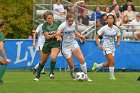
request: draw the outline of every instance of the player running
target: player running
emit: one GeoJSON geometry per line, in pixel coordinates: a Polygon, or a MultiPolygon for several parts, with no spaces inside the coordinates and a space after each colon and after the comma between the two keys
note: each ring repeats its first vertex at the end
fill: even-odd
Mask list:
{"type": "Polygon", "coordinates": [[[4,49],[4,33],[2,32],[3,31],[3,27],[4,27],[4,21],[3,20],[0,20],[0,52],[2,54],[2,56],[4,56],[2,57],[0,56],[0,84],[3,84],[2,78],[7,68],[7,63],[10,63],[11,60],[7,58],[6,54],[4,49]],[[4,58],[3,57],[4,57],[4,58]]]}
{"type": "Polygon", "coordinates": [[[57,41],[56,36],[57,34],[56,33],[57,29],[60,24],[60,23],[53,21],[53,13],[51,12],[45,12],[44,15],[44,19],[47,21],[43,24],[42,29],[44,33],[45,38],[46,38],[45,42],[43,46],[42,52],[43,52],[39,65],[38,69],[37,70],[37,74],[35,79],[33,80],[38,81],[39,81],[40,75],[41,72],[50,54],[50,61],[51,59],[50,66],[50,72],[49,77],[52,79],[54,79],[54,70],[56,62],[56,58],[60,50],[60,41],[57,41]]]}
{"type": "MultiPolygon", "coordinates": [[[[33,45],[32,43],[33,47],[36,47],[36,52],[37,50],[40,56],[40,60],[41,59],[42,53],[42,49],[45,41],[45,37],[43,33],[42,26],[44,24],[40,24],[37,28],[37,29],[32,31],[33,35],[33,45]],[[36,35],[37,37],[37,45],[36,42],[36,35]]],[[[34,67],[32,68],[33,72],[33,74],[35,74],[39,65],[39,63],[34,67]]],[[[45,74],[44,67],[41,72],[41,74],[45,74]]]]}
{"type": "Polygon", "coordinates": [[[115,17],[111,14],[110,13],[107,17],[107,25],[103,26],[97,33],[96,38],[96,42],[97,44],[99,49],[102,50],[103,50],[103,52],[107,59],[107,62],[102,63],[100,64],[94,63],[94,65],[92,69],[94,72],[96,68],[109,67],[110,76],[110,80],[111,79],[115,80],[114,73],[114,57],[115,47],[114,43],[116,35],[117,37],[117,43],[119,47],[120,43],[120,36],[119,38],[120,34],[120,31],[118,27],[114,25],[115,23],[115,17]],[[103,36],[103,46],[101,46],[99,39],[100,36],[103,36]]]}
{"type": "Polygon", "coordinates": [[[85,39],[85,37],[79,34],[76,30],[76,24],[74,22],[74,16],[72,14],[68,14],[66,17],[66,21],[61,24],[58,28],[57,34],[61,36],[62,34],[62,53],[66,60],[67,60],[68,64],[69,64],[71,77],[75,79],[74,70],[74,62],[72,56],[72,54],[76,56],[78,59],[80,63],[81,69],[85,74],[86,76],[86,80],[88,81],[92,81],[87,75],[87,66],[83,55],[81,49],[80,49],[78,44],[76,40],[74,39],[77,37],[84,41],[85,39]]]}

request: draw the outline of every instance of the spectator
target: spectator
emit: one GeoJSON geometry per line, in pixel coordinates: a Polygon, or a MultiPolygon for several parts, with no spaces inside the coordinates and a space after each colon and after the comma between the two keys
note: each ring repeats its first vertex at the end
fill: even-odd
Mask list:
{"type": "Polygon", "coordinates": [[[134,25],[134,31],[138,33],[140,33],[140,14],[137,14],[135,19],[133,20],[132,21],[130,24],[134,25]]]}
{"type": "Polygon", "coordinates": [[[85,9],[87,9],[87,7],[86,4],[84,0],[79,0],[78,2],[76,2],[80,7],[78,7],[78,14],[80,16],[83,15],[85,9]],[[86,8],[84,9],[84,8],[86,8]]]}
{"type": "Polygon", "coordinates": [[[104,15],[103,13],[100,20],[100,24],[103,26],[107,24],[107,16],[104,12],[104,15]]]}
{"type": "Polygon", "coordinates": [[[33,40],[33,33],[35,32],[31,31],[30,36],[29,34],[28,40],[33,40]]]}
{"type": "MultiPolygon", "coordinates": [[[[118,6],[118,4],[117,0],[113,0],[112,3],[112,7],[111,5],[110,9],[112,12],[117,4],[118,6]]],[[[122,8],[123,7],[119,6],[119,11],[122,12],[122,8]]]]}
{"type": "Polygon", "coordinates": [[[131,21],[135,19],[135,12],[133,11],[131,6],[128,6],[126,11],[124,11],[123,16],[127,15],[129,19],[129,21],[131,21]]]}
{"type": "Polygon", "coordinates": [[[76,10],[74,6],[71,6],[70,9],[71,10],[67,13],[70,13],[74,15],[75,17],[76,15],[76,10]]]}
{"type": "MultiPolygon", "coordinates": [[[[98,20],[100,20],[102,14],[100,10],[100,7],[98,6],[97,5],[93,11],[96,13],[96,20],[98,20]]],[[[94,21],[95,19],[94,18],[95,14],[93,12],[90,19],[92,21],[94,21]]]]}
{"type": "Polygon", "coordinates": [[[110,12],[110,7],[108,6],[107,5],[104,9],[105,14],[108,15],[111,11],[110,12]]]}
{"type": "Polygon", "coordinates": [[[133,4],[132,0],[127,0],[126,4],[123,6],[123,11],[125,11],[129,8],[126,7],[131,6],[132,10],[135,11],[135,6],[133,4]]]}
{"type": "Polygon", "coordinates": [[[62,15],[66,15],[66,10],[65,12],[64,7],[61,3],[61,0],[56,0],[56,4],[53,5],[53,9],[55,13],[60,13],[62,15]]]}
{"type": "Polygon", "coordinates": [[[70,4],[72,3],[67,3],[67,6],[64,7],[67,12],[69,12],[72,5],[70,4]]]}
{"type": "Polygon", "coordinates": [[[114,8],[114,10],[112,10],[112,14],[115,16],[116,20],[116,24],[119,25],[120,25],[120,23],[123,17],[122,16],[121,12],[119,10],[119,5],[116,5],[114,8]]]}
{"type": "Polygon", "coordinates": [[[129,36],[129,33],[133,32],[132,31],[132,29],[130,25],[128,25],[129,23],[129,19],[127,15],[125,16],[124,16],[120,24],[120,26],[122,30],[122,35],[124,40],[130,40],[132,38],[127,36],[129,36]]]}
{"type": "Polygon", "coordinates": [[[83,14],[83,15],[78,17],[79,23],[80,25],[84,25],[88,26],[89,24],[89,16],[87,15],[87,11],[85,10],[83,14]]]}

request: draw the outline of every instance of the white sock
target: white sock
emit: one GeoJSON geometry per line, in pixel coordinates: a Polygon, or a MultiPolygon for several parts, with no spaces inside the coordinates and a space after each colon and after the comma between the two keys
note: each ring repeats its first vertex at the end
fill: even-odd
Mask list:
{"type": "Polygon", "coordinates": [[[45,72],[44,67],[41,72],[42,73],[44,73],[45,72]]]}
{"type": "Polygon", "coordinates": [[[115,77],[114,76],[114,67],[109,67],[110,77],[111,78],[115,77]]]}
{"type": "Polygon", "coordinates": [[[39,63],[33,68],[37,69],[39,65],[39,63]]]}
{"type": "Polygon", "coordinates": [[[102,68],[103,67],[103,63],[99,63],[101,64],[97,64],[97,68],[102,68]]]}
{"type": "Polygon", "coordinates": [[[82,72],[83,71],[86,75],[87,73],[87,66],[85,62],[84,64],[80,64],[82,72]]]}

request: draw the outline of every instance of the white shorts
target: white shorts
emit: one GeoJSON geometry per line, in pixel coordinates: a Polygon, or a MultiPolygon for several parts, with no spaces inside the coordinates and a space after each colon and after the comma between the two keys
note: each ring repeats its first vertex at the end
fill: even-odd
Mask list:
{"type": "Polygon", "coordinates": [[[104,55],[112,53],[112,56],[115,56],[115,52],[110,50],[103,50],[103,53],[104,55]]]}
{"type": "Polygon", "coordinates": [[[38,45],[40,46],[36,46],[36,51],[42,50],[43,46],[44,45],[38,45]]]}
{"type": "Polygon", "coordinates": [[[72,51],[80,46],[78,44],[77,42],[74,44],[72,44],[68,46],[63,45],[65,46],[62,45],[62,53],[63,55],[66,59],[71,57],[72,55],[72,51]]]}

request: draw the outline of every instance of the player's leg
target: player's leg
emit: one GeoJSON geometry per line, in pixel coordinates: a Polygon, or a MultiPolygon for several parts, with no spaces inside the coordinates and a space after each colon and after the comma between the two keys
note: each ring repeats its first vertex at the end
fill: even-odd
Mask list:
{"type": "MultiPolygon", "coordinates": [[[[36,48],[36,52],[37,50],[40,56],[40,60],[41,58],[43,53],[42,52],[43,45],[38,45],[36,48]]],[[[34,67],[32,68],[33,72],[33,74],[35,74],[39,65],[39,63],[34,67]]],[[[41,72],[43,74],[45,74],[44,67],[41,72]]]]}
{"type": "Polygon", "coordinates": [[[114,56],[113,55],[115,54],[112,53],[110,53],[106,55],[107,60],[109,64],[109,69],[110,75],[110,79],[115,79],[114,74],[114,56]]]}
{"type": "Polygon", "coordinates": [[[85,74],[86,76],[87,81],[93,81],[90,79],[89,78],[87,75],[87,66],[83,55],[82,52],[78,46],[77,48],[72,51],[72,52],[78,59],[80,63],[81,69],[85,74]]]}
{"type": "Polygon", "coordinates": [[[67,62],[68,62],[70,75],[73,79],[75,79],[74,68],[74,62],[71,55],[69,58],[66,58],[67,62]]]}
{"type": "Polygon", "coordinates": [[[62,49],[62,53],[64,57],[68,63],[69,67],[70,76],[75,80],[74,67],[74,62],[72,58],[72,56],[71,49],[63,46],[62,49]]]}
{"type": "Polygon", "coordinates": [[[2,78],[7,68],[7,65],[5,60],[1,57],[0,58],[0,66],[1,64],[0,69],[0,84],[2,84],[3,83],[2,78]]]}
{"type": "MultiPolygon", "coordinates": [[[[39,52],[40,57],[41,59],[43,54],[42,50],[42,46],[39,46],[40,48],[38,52],[39,52]]],[[[41,74],[45,74],[45,69],[44,66],[41,72],[41,74]]]]}
{"type": "Polygon", "coordinates": [[[92,68],[92,71],[95,71],[97,68],[99,70],[104,67],[108,67],[109,65],[109,63],[108,62],[104,62],[99,64],[98,65],[95,61],[92,68]]]}
{"type": "Polygon", "coordinates": [[[56,62],[56,58],[60,50],[59,48],[53,48],[51,49],[50,60],[51,58],[50,67],[50,71],[49,75],[50,73],[50,78],[53,79],[54,79],[54,70],[56,62]]]}

